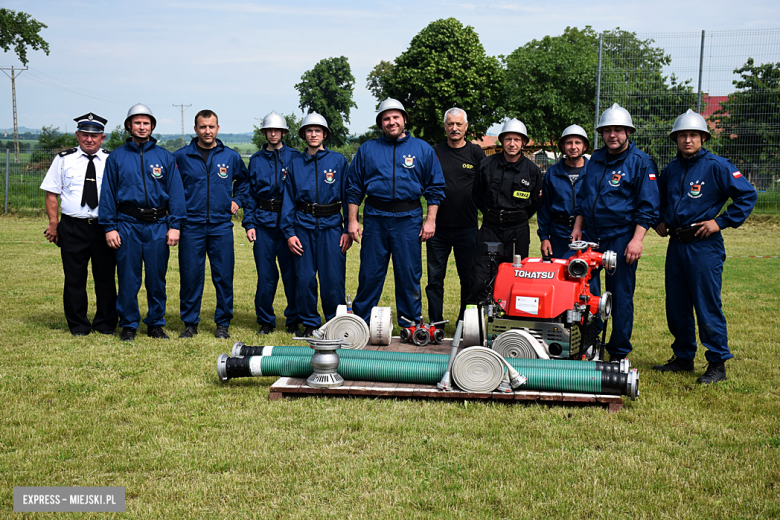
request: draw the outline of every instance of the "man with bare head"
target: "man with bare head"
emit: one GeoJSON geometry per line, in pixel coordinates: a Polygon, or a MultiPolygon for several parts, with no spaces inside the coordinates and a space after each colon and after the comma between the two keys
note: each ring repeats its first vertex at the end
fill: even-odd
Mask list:
{"type": "Polygon", "coordinates": [[[233,314],[233,293],[234,253],[232,216],[238,211],[241,201],[233,187],[246,178],[248,172],[240,155],[226,146],[218,139],[219,126],[217,114],[210,110],[201,110],[195,117],[195,137],[190,144],[173,153],[182,179],[187,207],[187,218],[181,229],[179,263],[181,280],[180,297],[181,318],[186,327],[179,338],[190,338],[197,334],[204,285],[205,259],[208,254],[212,279],[216,292],[216,308],[214,318],[216,326],[215,338],[229,339],[229,327],[233,314]]]}
{"type": "Polygon", "coordinates": [[[437,216],[437,233],[427,241],[427,262],[428,282],[426,289],[428,304],[429,321],[434,322],[443,321],[444,284],[450,252],[453,251],[461,289],[460,298],[459,320],[462,316],[470,290],[470,273],[476,254],[476,239],[478,228],[477,208],[471,195],[475,176],[481,162],[486,156],[480,147],[466,140],[469,127],[467,113],[459,108],[451,108],[445,112],[443,121],[446,140],[433,147],[441,165],[446,184],[445,193],[446,197],[440,206],[437,216]]]}

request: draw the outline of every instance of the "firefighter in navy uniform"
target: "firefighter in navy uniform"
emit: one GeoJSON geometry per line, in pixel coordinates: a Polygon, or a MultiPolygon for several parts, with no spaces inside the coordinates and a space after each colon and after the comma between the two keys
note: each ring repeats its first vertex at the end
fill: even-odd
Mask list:
{"type": "Polygon", "coordinates": [[[233,279],[235,262],[232,217],[242,204],[233,188],[246,178],[248,172],[240,155],[226,146],[217,138],[219,127],[217,114],[210,110],[201,110],[195,117],[194,129],[197,137],[189,144],[174,153],[184,188],[187,208],[187,218],[181,229],[179,263],[181,280],[180,295],[180,306],[181,318],[186,327],[179,338],[190,338],[197,334],[204,284],[206,255],[209,259],[212,280],[216,293],[216,308],[214,316],[216,327],[215,337],[219,339],[229,339],[229,326],[233,316],[233,279]]]}
{"type": "Polygon", "coordinates": [[[537,214],[538,226],[538,235],[541,241],[541,251],[543,255],[558,258],[566,258],[575,252],[569,248],[571,234],[574,224],[574,208],[583,183],[583,171],[588,161],[584,154],[590,146],[586,131],[578,125],[571,125],[563,131],[558,144],[563,156],[559,162],[548,168],[544,178],[542,202],[537,214]]]}
{"type": "Polygon", "coordinates": [[[629,137],[635,129],[630,113],[616,103],[602,114],[597,128],[606,145],[595,151],[585,169],[581,195],[575,207],[576,220],[572,234],[574,240],[582,240],[585,233],[595,242],[599,242],[601,251],[613,250],[617,256],[617,265],[614,272],[605,272],[605,289],[613,294],[613,330],[606,347],[612,361],[623,360],[632,350],[631,339],[634,313],[633,298],[636,282],[636,272],[646,233],[658,220],[659,196],[657,181],[657,167],[651,158],[636,147],[629,137]]]}
{"type": "Polygon", "coordinates": [[[137,297],[142,281],[142,266],[145,271],[148,311],[144,322],[147,326],[147,335],[153,338],[169,339],[164,330],[166,303],[166,274],[171,246],[177,246],[181,226],[186,217],[185,197],[181,179],[172,154],[156,145],[156,141],[151,135],[156,125],[156,120],[148,106],[137,104],[129,109],[124,125],[131,136],[125,144],[112,152],[107,162],[101,192],[100,224],[104,226],[107,244],[116,251],[119,286],[117,304],[122,341],[133,341],[141,319],[137,297]]]}
{"type": "Polygon", "coordinates": [[[416,321],[422,319],[422,306],[420,281],[422,274],[421,245],[435,234],[438,207],[444,198],[445,182],[441,167],[432,147],[404,130],[409,116],[399,101],[388,97],[379,107],[376,122],[383,132],[381,137],[368,141],[361,146],[350,166],[348,194],[349,212],[348,230],[351,238],[358,243],[363,236],[358,290],[353,305],[354,313],[369,322],[371,309],[379,303],[391,255],[393,259],[397,315],[416,321]],[[366,200],[363,217],[363,230],[358,222],[358,209],[365,196],[366,200]],[[423,222],[421,203],[422,196],[427,200],[427,215],[423,222]]]}
{"type": "Polygon", "coordinates": [[[54,160],[41,186],[46,192],[46,209],[50,224],[44,232],[46,239],[60,246],[65,280],[63,294],[64,312],[69,329],[74,336],[84,336],[93,331],[112,336],[117,325],[115,271],[116,265],[115,252],[106,244],[104,228],[98,223],[99,197],[108,152],[100,148],[105,138],[104,130],[107,120],[90,112],[73,120],[77,122],[76,137],[80,146],[62,151],[54,160]],[[96,313],[92,322],[87,318],[88,300],[86,287],[90,260],[95,285],[96,313]],[[58,221],[58,207],[61,203],[62,218],[58,221]]]}
{"type": "Polygon", "coordinates": [[[253,251],[258,278],[255,299],[255,308],[260,335],[270,334],[276,326],[276,317],[273,305],[279,278],[280,270],[287,304],[284,312],[288,333],[297,334],[300,321],[295,298],[296,284],[293,257],[280,226],[280,221],[285,180],[290,162],[301,153],[286,145],[282,139],[289,130],[285,118],[274,111],[264,117],[261,129],[268,143],[250,158],[248,179],[239,188],[244,204],[244,217],[242,223],[249,241],[253,243],[253,251]]]}
{"type": "MultiPolygon", "coordinates": [[[[473,187],[473,200],[483,215],[483,223],[476,240],[479,247],[486,242],[499,242],[503,244],[503,255],[496,258],[498,264],[512,261],[513,250],[524,258],[529,257],[530,231],[528,219],[536,213],[542,202],[543,176],[538,166],[521,153],[528,140],[527,129],[523,123],[516,119],[511,119],[504,124],[498,137],[503,149],[502,153],[489,156],[481,162],[473,187]]],[[[476,258],[471,274],[472,291],[469,301],[475,304],[484,302],[493,295],[488,294],[489,284],[494,273],[489,256],[483,252],[476,258]]]]}
{"type": "Polygon", "coordinates": [[[310,337],[321,324],[317,303],[318,278],[323,312],[327,321],[335,317],[337,306],[345,303],[346,253],[352,242],[344,226],[347,214],[346,203],[349,164],[342,154],[327,149],[322,143],[328,137],[329,129],[325,118],[315,112],[304,117],[298,134],[308,144],[305,152],[292,159],[285,183],[281,222],[282,231],[293,254],[297,278],[296,293],[296,305],[304,327],[303,337],[310,337]]]}
{"type": "Polygon", "coordinates": [[[746,220],[758,200],[756,190],[731,162],[712,153],[701,146],[711,137],[704,117],[689,109],[675,121],[670,137],[678,146],[678,155],[663,171],[659,183],[661,202],[661,221],[655,228],[660,236],[669,237],[665,268],[666,312],[668,327],[675,339],[671,347],[674,353],[670,360],[653,368],[665,372],[692,372],[697,349],[694,316],[695,311],[701,342],[706,348],[707,370],[696,382],[707,384],[726,380],[725,361],[733,357],[728,347],[727,324],[722,311],[721,294],[725,247],[720,230],[728,227],[737,228],[746,220]],[[726,211],[718,215],[728,200],[732,200],[726,211]]]}

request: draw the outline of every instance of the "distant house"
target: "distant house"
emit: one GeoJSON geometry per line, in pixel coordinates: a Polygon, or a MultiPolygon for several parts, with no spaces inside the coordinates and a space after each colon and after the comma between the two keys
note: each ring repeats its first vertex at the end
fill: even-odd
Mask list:
{"type": "Polygon", "coordinates": [[[706,93],[702,93],[702,109],[701,114],[705,119],[711,131],[720,131],[715,128],[715,123],[709,119],[715,112],[721,109],[721,104],[728,101],[728,96],[711,96],[706,93]]]}

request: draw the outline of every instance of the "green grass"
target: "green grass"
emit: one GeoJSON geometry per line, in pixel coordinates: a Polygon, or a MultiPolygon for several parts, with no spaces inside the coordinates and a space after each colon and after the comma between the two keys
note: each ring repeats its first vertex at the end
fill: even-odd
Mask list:
{"type": "MultiPolygon", "coordinates": [[[[695,374],[661,375],[650,367],[669,358],[671,338],[665,326],[663,281],[664,241],[651,232],[639,267],[632,363],[639,368],[641,396],[613,415],[600,408],[380,399],[307,398],[269,402],[267,391],[276,378],[238,379],[222,386],[216,379],[216,358],[238,340],[257,345],[253,298],[256,279],[251,250],[240,227],[236,227],[235,317],[230,342],[213,339],[214,288],[207,282],[200,335],[191,340],[152,341],[141,334],[133,345],[96,335],[75,339],[68,334],[61,307],[62,277],[58,248],[41,240],[45,218],[4,217],[0,222],[2,256],[0,390],[0,517],[12,517],[13,486],[125,486],[127,518],[459,518],[778,518],[780,514],[780,370],[778,258],[741,258],[749,255],[780,256],[776,239],[780,226],[777,218],[753,218],[740,229],[725,231],[727,250],[723,296],[734,359],[727,363],[729,381],[708,387],[694,384],[706,365],[701,351],[697,357],[695,374]]],[[[168,333],[174,337],[184,329],[178,317],[177,250],[172,250],[168,279],[168,333]]],[[[455,266],[451,258],[444,314],[452,318],[458,310],[455,266]]],[[[349,252],[347,286],[354,298],[360,249],[349,252]]],[[[392,304],[392,275],[388,277],[381,305],[392,304]]],[[[290,344],[289,336],[276,332],[267,344],[290,344]]],[[[67,513],[67,518],[120,516],[67,513]]],[[[277,297],[276,308],[280,316],[284,299],[277,297]]],[[[143,313],[146,293],[139,294],[143,313]]]]}

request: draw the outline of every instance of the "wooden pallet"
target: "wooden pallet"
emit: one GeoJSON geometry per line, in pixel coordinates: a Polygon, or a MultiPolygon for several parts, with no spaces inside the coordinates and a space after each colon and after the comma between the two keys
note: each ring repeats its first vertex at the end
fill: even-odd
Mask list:
{"type": "MultiPolygon", "coordinates": [[[[448,400],[495,400],[507,403],[524,403],[539,402],[547,404],[558,403],[565,405],[588,406],[601,406],[607,408],[609,412],[616,412],[623,408],[623,396],[559,392],[533,391],[517,391],[510,393],[493,392],[483,393],[466,392],[458,390],[443,392],[434,385],[427,385],[357,381],[345,381],[342,386],[333,388],[314,388],[307,385],[304,378],[281,377],[270,388],[269,399],[274,400],[286,397],[303,397],[307,395],[318,395],[348,397],[416,398],[448,400]]],[[[399,338],[394,337],[389,346],[378,347],[369,345],[365,350],[383,350],[397,352],[404,352],[450,354],[451,348],[451,340],[446,340],[440,345],[430,345],[422,347],[400,342],[399,338]]]]}

